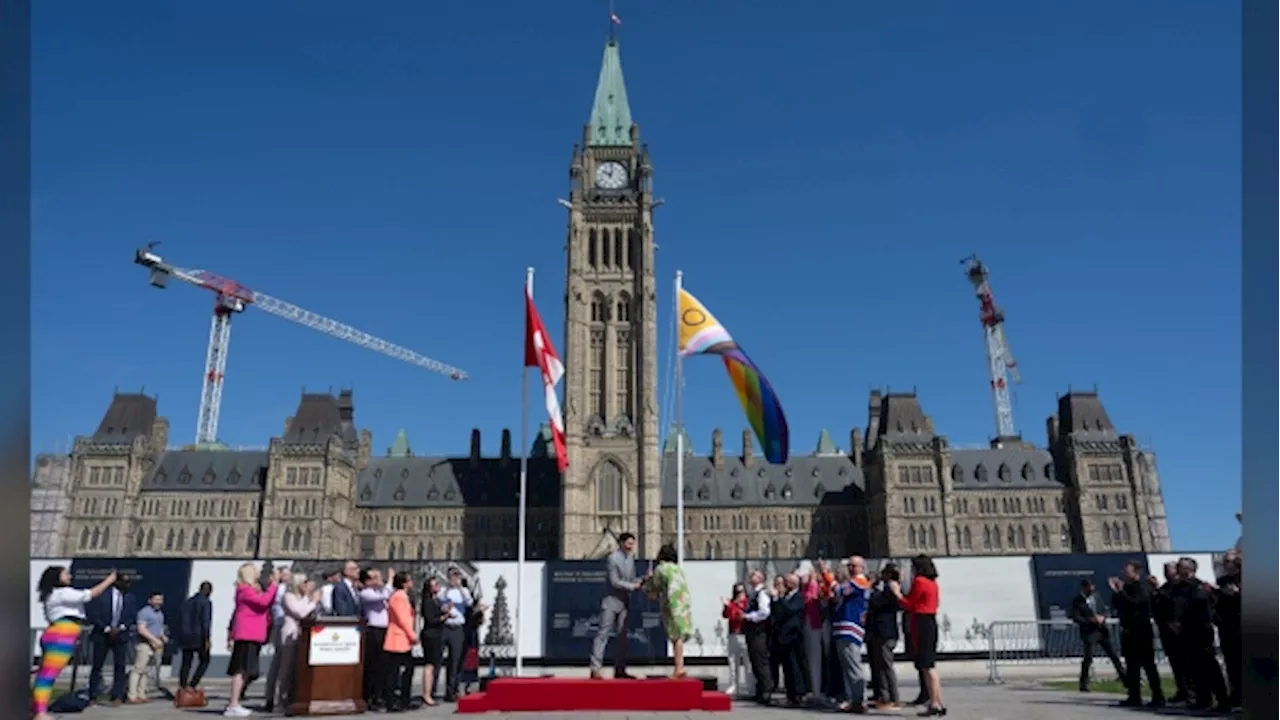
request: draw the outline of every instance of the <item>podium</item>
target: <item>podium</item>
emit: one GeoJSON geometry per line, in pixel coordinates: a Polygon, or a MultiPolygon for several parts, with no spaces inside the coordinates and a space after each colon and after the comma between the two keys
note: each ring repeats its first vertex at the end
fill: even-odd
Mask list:
{"type": "Polygon", "coordinates": [[[363,696],[363,621],[356,617],[325,617],[303,621],[297,646],[295,686],[293,700],[287,709],[289,716],[313,716],[363,714],[367,709],[363,696]]]}

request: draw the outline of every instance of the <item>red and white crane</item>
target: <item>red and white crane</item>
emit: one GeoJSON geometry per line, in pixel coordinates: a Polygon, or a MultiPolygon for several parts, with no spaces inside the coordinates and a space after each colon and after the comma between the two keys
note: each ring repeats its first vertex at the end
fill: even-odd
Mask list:
{"type": "Polygon", "coordinates": [[[1004,314],[995,302],[988,279],[988,269],[975,254],[960,261],[967,266],[966,272],[980,303],[980,319],[984,335],[997,429],[997,440],[1017,438],[1015,427],[1009,383],[1020,383],[1018,369],[1004,334],[1004,314]]]}
{"type": "Polygon", "coordinates": [[[234,281],[205,270],[186,269],[168,264],[154,250],[154,243],[135,252],[135,263],[150,270],[150,284],[158,288],[166,288],[170,276],[213,292],[215,297],[196,434],[196,444],[216,443],[223,384],[225,375],[232,316],[254,306],[269,313],[391,357],[458,380],[468,379],[467,373],[460,369],[437,361],[344,324],[249,288],[234,281]]]}

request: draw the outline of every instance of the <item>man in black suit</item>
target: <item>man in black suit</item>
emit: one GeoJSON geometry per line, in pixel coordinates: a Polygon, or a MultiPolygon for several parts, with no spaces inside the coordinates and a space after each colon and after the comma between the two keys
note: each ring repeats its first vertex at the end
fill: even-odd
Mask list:
{"type": "Polygon", "coordinates": [[[344,565],[341,578],[334,586],[332,597],[332,615],[339,617],[360,617],[362,613],[358,597],[360,569],[357,563],[349,559],[344,565]]]}
{"type": "Polygon", "coordinates": [[[1241,584],[1241,555],[1237,549],[1228,550],[1223,560],[1224,576],[1218,577],[1215,602],[1219,641],[1229,686],[1229,703],[1233,708],[1242,706],[1242,672],[1243,668],[1242,643],[1242,610],[1240,590],[1241,584]]]}
{"type": "Polygon", "coordinates": [[[1121,682],[1125,680],[1125,671],[1111,641],[1109,628],[1106,624],[1106,617],[1098,611],[1093,583],[1087,579],[1081,581],[1081,591],[1072,601],[1070,618],[1078,626],[1083,646],[1083,656],[1078,687],[1081,692],[1089,692],[1090,674],[1095,648],[1101,649],[1111,662],[1121,682]]]}
{"type": "Polygon", "coordinates": [[[808,677],[802,661],[803,645],[803,634],[802,625],[805,620],[805,610],[803,597],[799,590],[799,578],[794,572],[786,576],[785,593],[772,604],[774,646],[781,655],[781,666],[788,702],[792,705],[799,705],[808,693],[807,682],[808,677]]]}
{"type": "Polygon", "coordinates": [[[1174,593],[1177,587],[1177,565],[1173,561],[1162,566],[1165,581],[1153,594],[1152,598],[1154,619],[1163,652],[1168,661],[1176,688],[1175,695],[1167,701],[1178,704],[1187,702],[1190,696],[1188,679],[1185,668],[1185,657],[1176,628],[1175,607],[1174,593]]]}
{"type": "Polygon", "coordinates": [[[212,607],[210,598],[212,591],[212,584],[206,581],[201,583],[198,592],[186,600],[181,607],[178,639],[181,650],[181,661],[179,677],[181,689],[195,689],[209,666],[211,649],[212,607]],[[199,659],[193,674],[191,672],[193,659],[199,659]]]}
{"type": "Polygon", "coordinates": [[[1216,655],[1214,639],[1214,596],[1211,586],[1196,577],[1198,565],[1193,558],[1183,557],[1178,560],[1178,579],[1173,586],[1175,629],[1184,655],[1192,699],[1191,708],[1205,710],[1215,707],[1219,710],[1229,710],[1229,700],[1225,682],[1216,655]]]}
{"type": "Polygon", "coordinates": [[[89,684],[89,698],[96,700],[102,693],[102,673],[108,652],[112,655],[113,675],[109,701],[112,706],[120,706],[125,699],[126,683],[126,658],[138,611],[137,602],[131,594],[131,577],[122,574],[111,588],[86,605],[86,617],[91,627],[90,640],[92,651],[92,660],[89,684]]]}
{"type": "Polygon", "coordinates": [[[1122,578],[1110,578],[1109,583],[1115,608],[1121,624],[1121,649],[1127,670],[1126,679],[1127,697],[1120,705],[1128,707],[1137,707],[1141,705],[1141,674],[1145,673],[1151,693],[1150,707],[1157,708],[1164,705],[1163,692],[1155,658],[1154,645],[1155,636],[1152,621],[1152,587],[1155,578],[1143,579],[1143,565],[1132,560],[1124,565],[1122,578]]]}

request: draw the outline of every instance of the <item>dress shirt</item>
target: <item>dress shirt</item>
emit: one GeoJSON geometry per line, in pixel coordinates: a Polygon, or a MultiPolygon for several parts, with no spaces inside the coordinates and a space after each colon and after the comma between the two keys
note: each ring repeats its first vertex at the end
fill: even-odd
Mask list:
{"type": "Polygon", "coordinates": [[[752,589],[756,600],[757,610],[748,612],[743,615],[743,620],[747,622],[756,623],[760,623],[768,620],[771,616],[771,598],[765,586],[761,584],[752,589]]]}
{"type": "Polygon", "coordinates": [[[111,588],[111,604],[112,608],[111,617],[111,628],[117,628],[121,626],[121,616],[123,601],[123,594],[116,588],[111,588]]]}
{"type": "Polygon", "coordinates": [[[441,602],[450,602],[449,616],[445,621],[445,626],[458,627],[465,625],[466,613],[472,602],[470,592],[460,587],[449,587],[442,591],[440,598],[441,602]]]}
{"type": "Polygon", "coordinates": [[[388,609],[388,601],[392,593],[392,587],[384,586],[377,588],[363,588],[358,595],[361,605],[364,618],[368,627],[387,628],[389,622],[388,609]]]}
{"type": "Polygon", "coordinates": [[[280,584],[278,588],[272,607],[273,620],[276,627],[280,627],[285,617],[285,611],[283,605],[283,601],[287,590],[284,584],[280,584]]]}
{"type": "Polygon", "coordinates": [[[334,588],[334,584],[327,584],[322,587],[320,604],[321,610],[323,615],[332,615],[333,609],[332,601],[334,588]]]}

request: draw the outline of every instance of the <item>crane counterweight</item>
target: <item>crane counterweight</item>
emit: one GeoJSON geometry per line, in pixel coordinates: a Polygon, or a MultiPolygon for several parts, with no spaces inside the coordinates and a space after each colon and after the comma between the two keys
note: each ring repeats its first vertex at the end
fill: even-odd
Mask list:
{"type": "Polygon", "coordinates": [[[254,306],[276,316],[456,380],[465,380],[468,376],[466,372],[287,302],[253,290],[235,281],[204,270],[189,270],[167,264],[154,250],[154,243],[135,252],[134,263],[149,269],[149,284],[160,289],[166,288],[171,277],[215,293],[196,435],[196,445],[206,445],[216,442],[223,385],[225,377],[232,316],[254,306]]]}

